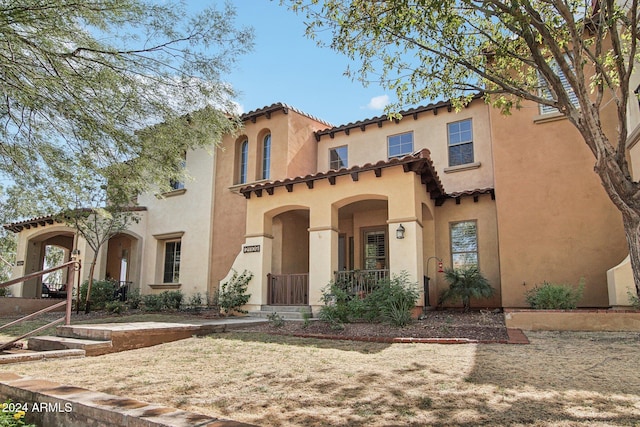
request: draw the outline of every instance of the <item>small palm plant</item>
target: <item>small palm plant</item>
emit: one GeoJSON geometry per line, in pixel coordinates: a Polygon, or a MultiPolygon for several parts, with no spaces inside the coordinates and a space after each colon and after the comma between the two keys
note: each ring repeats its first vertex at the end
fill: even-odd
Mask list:
{"type": "Polygon", "coordinates": [[[470,300],[473,298],[487,298],[493,295],[494,289],[486,278],[481,273],[476,266],[469,266],[461,268],[446,268],[444,274],[445,279],[449,284],[449,288],[443,291],[439,298],[441,303],[451,300],[454,301],[461,301],[466,312],[470,307],[470,300]]]}

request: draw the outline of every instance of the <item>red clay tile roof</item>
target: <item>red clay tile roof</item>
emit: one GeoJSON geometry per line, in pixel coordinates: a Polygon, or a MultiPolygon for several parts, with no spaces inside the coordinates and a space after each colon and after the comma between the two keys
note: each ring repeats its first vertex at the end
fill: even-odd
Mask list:
{"type": "MultiPolygon", "coordinates": [[[[366,126],[375,124],[381,127],[383,122],[391,120],[386,114],[379,116],[342,125],[315,132],[316,141],[320,141],[322,136],[328,135],[332,138],[335,133],[343,131],[348,135],[351,129],[360,128],[360,130],[364,131],[366,126]]],[[[448,112],[452,112],[452,103],[449,101],[440,101],[442,102],[433,103],[423,106],[401,111],[399,113],[402,117],[413,116],[414,120],[418,117],[419,114],[431,111],[434,115],[438,115],[438,110],[442,108],[446,108],[448,112]]],[[[479,93],[474,95],[472,101],[482,98],[483,94],[479,93]]]]}
{"type": "Polygon", "coordinates": [[[493,198],[494,196],[495,198],[495,191],[493,187],[488,187],[490,188],[477,189],[451,193],[447,194],[448,199],[449,198],[455,198],[467,196],[477,196],[483,194],[491,194],[493,198]]]}
{"type": "Polygon", "coordinates": [[[261,198],[263,190],[272,195],[276,187],[286,187],[289,192],[293,191],[293,186],[296,184],[305,183],[309,189],[313,188],[314,182],[323,179],[328,179],[333,185],[337,176],[351,175],[353,180],[357,182],[359,173],[373,170],[376,174],[376,176],[380,176],[382,169],[401,165],[405,172],[414,172],[420,175],[422,183],[426,185],[426,188],[432,199],[443,200],[446,196],[444,189],[435,169],[428,149],[424,149],[413,154],[398,158],[380,161],[374,164],[368,163],[361,166],[356,166],[312,174],[293,178],[289,178],[242,187],[239,191],[249,200],[252,192],[261,198]]]}
{"type": "Polygon", "coordinates": [[[276,112],[281,111],[285,114],[290,110],[330,127],[334,126],[332,124],[295,108],[283,103],[274,103],[274,104],[242,114],[239,118],[243,121],[247,121],[249,120],[255,123],[256,118],[263,115],[269,118],[272,113],[276,112]]]}
{"type": "MultiPolygon", "coordinates": [[[[42,216],[3,225],[3,228],[14,233],[18,233],[24,229],[35,228],[39,226],[51,225],[55,223],[61,223],[63,222],[59,219],[60,215],[48,215],[46,216],[42,216]]],[[[148,209],[146,207],[136,206],[125,209],[128,211],[145,211],[148,209]]],[[[90,209],[81,209],[83,210],[90,211],[90,209]]]]}

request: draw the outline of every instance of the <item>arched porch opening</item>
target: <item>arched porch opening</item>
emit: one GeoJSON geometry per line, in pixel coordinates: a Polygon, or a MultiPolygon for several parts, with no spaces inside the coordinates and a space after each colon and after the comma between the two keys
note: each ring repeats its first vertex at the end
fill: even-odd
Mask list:
{"type": "Polygon", "coordinates": [[[132,289],[139,288],[140,262],[139,247],[140,249],[140,238],[128,233],[118,233],[110,238],[107,244],[107,251],[104,278],[115,282],[121,291],[120,295],[125,300],[126,294],[132,289]]]}
{"type": "MultiPolygon", "coordinates": [[[[59,265],[70,260],[74,245],[74,239],[75,235],[72,229],[64,229],[50,231],[33,236],[28,240],[25,265],[25,274],[29,274],[59,265]]],[[[66,290],[67,274],[66,270],[62,270],[57,273],[31,279],[24,282],[21,294],[25,298],[66,298],[66,290]]]]}
{"type": "Polygon", "coordinates": [[[309,221],[310,217],[308,209],[292,209],[275,215],[272,219],[271,230],[273,235],[271,268],[268,278],[267,305],[309,305],[309,221]]]}
{"type": "Polygon", "coordinates": [[[389,251],[388,200],[382,196],[368,196],[364,195],[349,201],[338,208],[338,270],[334,272],[334,280],[338,283],[346,284],[360,292],[366,292],[380,280],[389,277],[389,251]]]}

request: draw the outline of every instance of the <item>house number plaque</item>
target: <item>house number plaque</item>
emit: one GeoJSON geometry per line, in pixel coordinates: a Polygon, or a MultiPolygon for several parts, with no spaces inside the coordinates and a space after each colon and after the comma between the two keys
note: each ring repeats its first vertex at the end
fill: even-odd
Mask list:
{"type": "Polygon", "coordinates": [[[243,253],[255,253],[260,252],[260,245],[251,245],[249,246],[244,246],[243,249],[243,253]]]}

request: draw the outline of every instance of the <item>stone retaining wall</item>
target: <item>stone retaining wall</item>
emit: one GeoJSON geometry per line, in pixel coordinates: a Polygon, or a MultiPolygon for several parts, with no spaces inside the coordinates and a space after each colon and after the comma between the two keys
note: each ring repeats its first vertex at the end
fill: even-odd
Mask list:
{"type": "Polygon", "coordinates": [[[574,331],[621,331],[640,332],[640,311],[611,310],[601,309],[551,310],[512,309],[504,309],[506,327],[535,331],[539,330],[574,331]]]}
{"type": "Polygon", "coordinates": [[[218,427],[242,427],[251,425],[228,420],[221,420],[204,415],[99,392],[95,392],[78,387],[63,385],[54,382],[25,377],[10,373],[0,373],[0,398],[3,402],[10,397],[13,405],[26,412],[25,421],[41,426],[90,427],[185,427],[189,426],[218,427]]]}

